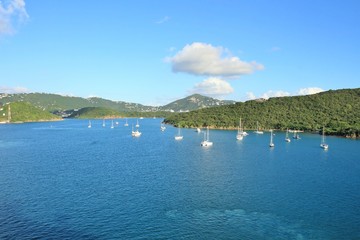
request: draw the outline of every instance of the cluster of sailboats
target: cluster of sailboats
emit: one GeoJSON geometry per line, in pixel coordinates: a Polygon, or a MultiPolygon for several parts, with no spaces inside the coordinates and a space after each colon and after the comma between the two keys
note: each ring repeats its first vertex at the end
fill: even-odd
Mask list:
{"type": "MultiPolygon", "coordinates": [[[[213,145],[213,141],[210,141],[209,134],[209,127],[207,127],[205,132],[204,130],[204,138],[200,145],[204,147],[209,147],[213,145]]],[[[239,141],[244,140],[242,139],[248,135],[248,133],[244,131],[242,126],[241,119],[240,117],[236,138],[239,141]]],[[[286,142],[291,142],[291,140],[289,136],[290,131],[294,133],[293,138],[297,140],[300,139],[299,132],[301,131],[287,129],[285,139],[286,142]]],[[[140,125],[137,118],[137,121],[135,127],[135,131],[133,125],[132,128],[131,135],[134,137],[140,137],[142,133],[139,130],[140,125]]],[[[326,150],[330,147],[329,146],[325,141],[325,131],[323,127],[322,132],[322,137],[320,147],[326,150]]],[[[269,147],[273,148],[275,145],[273,141],[273,138],[274,134],[272,128],[270,131],[270,140],[269,147]]],[[[174,136],[174,139],[180,141],[178,140],[183,140],[183,136],[181,133],[181,129],[179,126],[177,135],[174,136]]],[[[253,132],[256,134],[263,134],[264,132],[259,130],[259,126],[257,121],[257,129],[253,132]]],[[[166,129],[165,125],[161,122],[160,129],[161,131],[165,131],[166,129]]],[[[111,120],[111,128],[114,128],[114,122],[115,121],[111,120]]],[[[198,128],[197,127],[196,132],[200,133],[202,129],[198,128]]],[[[91,121],[89,120],[88,128],[91,128],[91,121]]],[[[129,126],[127,119],[124,125],[125,126],[129,126]]],[[[102,126],[104,127],[106,126],[105,122],[104,118],[102,126]]],[[[115,123],[118,124],[118,122],[115,123]]]]}

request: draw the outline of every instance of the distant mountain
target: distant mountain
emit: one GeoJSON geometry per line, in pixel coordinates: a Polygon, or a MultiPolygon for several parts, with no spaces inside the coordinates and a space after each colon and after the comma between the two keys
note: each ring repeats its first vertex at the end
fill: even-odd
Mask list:
{"type": "Polygon", "coordinates": [[[113,109],[122,112],[139,112],[156,111],[158,107],[145,106],[140,104],[123,102],[121,101],[113,101],[95,97],[91,98],[85,98],[68,96],[64,96],[55,94],[39,93],[23,93],[21,94],[0,94],[0,104],[5,104],[11,102],[28,102],[37,107],[46,111],[60,113],[66,111],[66,110],[79,109],[87,107],[103,107],[113,109]]]}
{"type": "Polygon", "coordinates": [[[193,95],[177,100],[159,108],[160,109],[164,111],[185,112],[210,107],[227,105],[237,103],[234,101],[224,100],[220,100],[209,97],[203,96],[199,94],[193,94],[193,95]]]}
{"type": "Polygon", "coordinates": [[[190,96],[170,103],[161,107],[147,106],[140,104],[121,101],[114,101],[96,97],[89,98],[85,98],[69,96],[64,96],[55,94],[39,93],[24,93],[20,94],[0,94],[0,106],[10,102],[27,102],[42,110],[54,113],[63,116],[67,116],[73,113],[73,110],[77,111],[80,109],[90,107],[99,107],[112,109],[124,113],[143,112],[141,113],[150,112],[157,112],[161,111],[166,112],[178,112],[182,111],[184,112],[209,107],[226,105],[236,103],[233,101],[224,101],[196,94],[190,96]]]}

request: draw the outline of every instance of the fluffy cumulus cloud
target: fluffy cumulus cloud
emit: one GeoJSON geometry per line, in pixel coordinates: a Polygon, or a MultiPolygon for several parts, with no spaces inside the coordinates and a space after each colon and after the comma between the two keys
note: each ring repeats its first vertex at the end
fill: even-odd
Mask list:
{"type": "Polygon", "coordinates": [[[260,98],[268,99],[272,97],[282,97],[289,96],[306,95],[317,94],[315,93],[323,92],[324,90],[320,88],[316,87],[310,87],[308,88],[302,88],[292,94],[288,92],[280,90],[276,91],[270,90],[264,93],[259,96],[257,96],[252,92],[247,92],[246,95],[246,100],[252,100],[260,98]]]}
{"type": "Polygon", "coordinates": [[[197,93],[213,97],[219,97],[230,94],[234,91],[230,84],[228,82],[216,77],[211,77],[207,79],[200,83],[196,84],[192,90],[190,90],[190,93],[197,93]]]}
{"type": "Polygon", "coordinates": [[[15,32],[14,28],[14,24],[20,23],[25,21],[29,17],[26,11],[25,5],[25,1],[23,0],[10,0],[8,1],[4,1],[5,3],[4,5],[2,1],[0,1],[0,35],[10,35],[14,33],[15,32]]]}
{"type": "Polygon", "coordinates": [[[256,99],[256,97],[254,93],[252,92],[247,92],[246,95],[246,99],[248,100],[252,100],[256,99]]]}
{"type": "Polygon", "coordinates": [[[271,91],[268,91],[262,94],[260,98],[268,99],[272,97],[280,97],[288,96],[292,95],[288,92],[280,90],[279,91],[275,91],[269,90],[271,91]]]}
{"type": "Polygon", "coordinates": [[[254,61],[250,62],[241,61],[238,57],[231,56],[230,52],[226,49],[222,47],[215,47],[210,44],[196,42],[189,45],[187,45],[174,56],[166,60],[172,63],[172,70],[175,72],[183,72],[195,75],[199,75],[216,77],[240,77],[241,75],[253,73],[255,70],[263,70],[264,66],[254,61]]]}
{"type": "Polygon", "coordinates": [[[12,94],[21,93],[26,93],[30,92],[30,90],[24,87],[14,87],[0,86],[0,93],[12,94]]]}
{"type": "Polygon", "coordinates": [[[316,87],[311,87],[307,88],[304,88],[300,89],[297,93],[297,95],[308,95],[315,94],[321,92],[325,91],[324,90],[320,88],[316,87]]]}

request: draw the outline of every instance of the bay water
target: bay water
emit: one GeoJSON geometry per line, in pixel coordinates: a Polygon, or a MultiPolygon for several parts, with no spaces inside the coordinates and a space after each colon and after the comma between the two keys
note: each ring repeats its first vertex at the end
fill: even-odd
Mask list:
{"type": "Polygon", "coordinates": [[[160,131],[161,119],[139,119],[141,138],[131,137],[131,129],[136,123],[136,119],[128,119],[129,127],[124,127],[125,119],[116,119],[117,123],[112,130],[109,119],[102,128],[103,120],[92,120],[92,127],[88,129],[88,120],[67,120],[56,122],[13,124],[0,125],[0,239],[360,239],[360,141],[336,137],[327,137],[328,150],[320,149],[321,135],[302,133],[300,140],[291,139],[290,144],[284,141],[284,132],[275,132],[273,149],[269,147],[270,133],[259,135],[252,132],[241,141],[236,140],[236,131],[210,130],[210,139],[215,144],[207,148],[199,146],[204,136],[193,129],[182,129],[183,141],[173,140],[178,130],[168,124],[165,131],[160,131]]]}

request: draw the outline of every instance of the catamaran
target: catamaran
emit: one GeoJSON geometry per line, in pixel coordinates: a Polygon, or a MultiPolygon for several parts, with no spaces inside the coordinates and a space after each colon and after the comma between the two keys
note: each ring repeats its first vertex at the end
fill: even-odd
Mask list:
{"type": "Polygon", "coordinates": [[[325,139],[325,135],[324,126],[323,129],[322,134],[322,138],[321,142],[320,147],[326,150],[326,148],[327,150],[329,146],[328,145],[327,143],[326,145],[325,139]]]}
{"type": "Polygon", "coordinates": [[[300,139],[300,137],[297,130],[294,130],[293,140],[294,139],[300,139]]]}
{"type": "Polygon", "coordinates": [[[214,145],[212,144],[214,143],[209,140],[209,127],[207,127],[207,130],[204,134],[204,141],[201,142],[201,146],[206,147],[214,145]]]}

